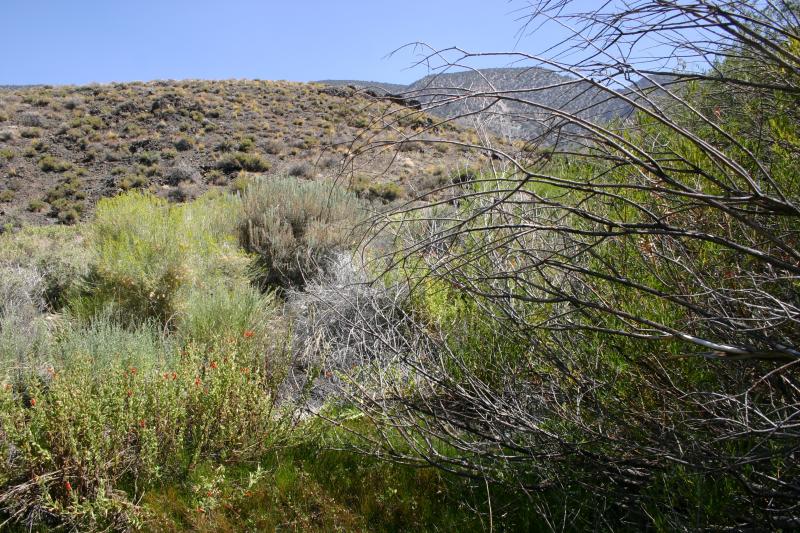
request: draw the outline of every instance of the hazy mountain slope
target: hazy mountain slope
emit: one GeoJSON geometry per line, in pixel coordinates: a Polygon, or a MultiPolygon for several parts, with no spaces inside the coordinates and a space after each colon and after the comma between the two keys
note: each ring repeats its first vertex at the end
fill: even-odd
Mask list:
{"type": "MultiPolygon", "coordinates": [[[[493,132],[510,137],[532,138],[542,133],[553,120],[552,110],[564,111],[595,120],[606,121],[629,114],[631,110],[627,104],[618,100],[609,99],[607,94],[586,82],[582,82],[543,68],[496,68],[435,74],[427,76],[407,86],[369,82],[328,81],[332,84],[381,87],[394,94],[401,94],[411,100],[420,101],[428,112],[440,116],[450,118],[471,113],[481,112],[477,118],[493,132]],[[504,92],[514,98],[499,101],[491,96],[475,96],[487,92],[504,92]],[[515,100],[524,100],[533,104],[520,102],[515,100]]],[[[463,121],[468,125],[475,125],[475,117],[463,121]]]]}
{"type": "Polygon", "coordinates": [[[429,112],[443,116],[450,117],[482,111],[481,117],[490,129],[508,136],[530,138],[539,135],[551,124],[555,111],[575,113],[584,118],[605,121],[629,114],[630,108],[622,102],[608,99],[607,94],[590,85],[545,69],[537,68],[505,68],[458,72],[427,76],[409,86],[405,92],[409,97],[422,101],[429,112]],[[490,96],[473,97],[477,94],[503,92],[512,98],[498,101],[490,96]]]}

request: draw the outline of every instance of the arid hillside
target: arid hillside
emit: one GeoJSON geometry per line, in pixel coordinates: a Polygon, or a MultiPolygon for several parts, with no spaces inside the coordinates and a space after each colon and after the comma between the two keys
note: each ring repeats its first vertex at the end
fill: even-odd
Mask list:
{"type": "Polygon", "coordinates": [[[269,172],[310,179],[339,176],[363,196],[391,202],[421,188],[432,187],[478,155],[450,146],[406,143],[399,154],[389,150],[360,167],[341,170],[353,140],[386,123],[375,118],[391,114],[393,125],[380,134],[387,140],[435,136],[468,143],[475,134],[454,126],[431,128],[433,120],[422,113],[351,91],[342,91],[319,84],[255,81],[180,81],[60,87],[45,86],[0,89],[0,229],[26,224],[73,223],[87,216],[98,198],[137,188],[147,189],[175,201],[190,199],[212,187],[236,187],[248,174],[269,172]]]}

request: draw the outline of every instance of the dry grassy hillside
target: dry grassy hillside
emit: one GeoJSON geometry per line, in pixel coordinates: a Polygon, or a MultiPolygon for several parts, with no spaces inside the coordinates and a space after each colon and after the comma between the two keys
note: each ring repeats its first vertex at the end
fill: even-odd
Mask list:
{"type": "MultiPolygon", "coordinates": [[[[311,179],[337,175],[353,139],[364,132],[376,117],[395,110],[406,117],[395,123],[387,139],[395,140],[418,134],[435,135],[449,139],[469,141],[475,134],[455,127],[429,129],[431,118],[363,95],[344,93],[316,84],[255,81],[186,81],[114,84],[77,87],[31,87],[0,90],[0,227],[8,228],[22,224],[72,223],[87,216],[98,198],[134,188],[148,188],[159,195],[178,201],[192,198],[212,187],[235,187],[249,173],[275,172],[311,179]]],[[[408,143],[386,173],[385,164],[396,154],[386,153],[383,161],[369,160],[370,168],[348,169],[348,182],[363,195],[386,201],[404,197],[410,191],[433,186],[477,155],[452,147],[408,143]]]]}

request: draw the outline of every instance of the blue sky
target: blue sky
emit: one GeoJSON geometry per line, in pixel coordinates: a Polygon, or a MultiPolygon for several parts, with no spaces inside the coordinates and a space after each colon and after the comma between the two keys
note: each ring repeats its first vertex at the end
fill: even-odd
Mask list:
{"type": "MultiPolygon", "coordinates": [[[[416,57],[408,50],[387,59],[386,55],[401,45],[420,40],[439,48],[456,45],[473,50],[492,51],[513,49],[520,24],[516,10],[525,6],[525,1],[489,0],[407,0],[400,2],[349,0],[292,0],[3,0],[0,39],[0,84],[82,84],[92,82],[198,78],[209,79],[250,78],[304,81],[334,78],[408,83],[428,73],[424,68],[408,69],[416,57]]],[[[520,48],[535,46],[542,35],[522,41],[520,48]]]]}

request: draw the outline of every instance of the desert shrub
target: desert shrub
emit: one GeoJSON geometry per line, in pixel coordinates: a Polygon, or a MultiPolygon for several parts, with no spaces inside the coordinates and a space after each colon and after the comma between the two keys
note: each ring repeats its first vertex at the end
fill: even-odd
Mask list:
{"type": "Polygon", "coordinates": [[[176,150],[181,151],[187,151],[192,148],[192,144],[190,140],[186,137],[179,137],[173,144],[176,150]]]}
{"type": "Polygon", "coordinates": [[[276,140],[269,140],[264,143],[264,151],[268,154],[275,155],[279,155],[284,151],[286,147],[283,142],[276,140]]]}
{"type": "Polygon", "coordinates": [[[83,100],[77,97],[70,97],[65,99],[63,103],[64,108],[68,110],[74,110],[77,108],[82,106],[83,100]]]}
{"type": "Polygon", "coordinates": [[[46,172],[64,172],[72,168],[72,164],[68,162],[49,155],[47,155],[42,157],[39,161],[39,165],[40,169],[46,172]]]}
{"type": "Polygon", "coordinates": [[[290,289],[286,293],[287,311],[292,320],[292,343],[295,378],[291,383],[303,385],[306,375],[314,381],[309,384],[313,407],[321,407],[325,400],[338,391],[341,375],[355,376],[362,372],[375,372],[388,365],[393,357],[409,344],[414,336],[410,316],[405,313],[400,304],[406,291],[401,284],[390,289],[380,283],[370,284],[370,277],[365,267],[349,254],[342,253],[335,257],[328,272],[309,281],[302,290],[290,289]]]}
{"type": "Polygon", "coordinates": [[[321,168],[326,169],[330,169],[338,167],[340,164],[340,159],[333,156],[328,156],[321,159],[320,164],[321,168]]]}
{"type": "Polygon", "coordinates": [[[218,143],[214,146],[214,150],[218,152],[231,152],[234,148],[234,144],[229,139],[224,139],[218,143]]]}
{"type": "Polygon", "coordinates": [[[10,202],[15,198],[15,194],[14,191],[10,190],[3,190],[0,194],[0,203],[6,203],[10,202]]]}
{"type": "Polygon", "coordinates": [[[176,206],[148,194],[132,192],[113,198],[99,201],[91,232],[91,244],[95,254],[83,293],[72,302],[74,310],[81,316],[92,317],[108,306],[124,321],[134,324],[152,318],[164,324],[177,320],[188,290],[221,275],[244,277],[246,261],[237,251],[234,230],[238,201],[224,196],[209,197],[184,206],[176,206]]]}
{"type": "Polygon", "coordinates": [[[4,112],[0,111],[0,122],[5,122],[9,120],[9,115],[4,112]]]}
{"type": "Polygon", "coordinates": [[[30,201],[28,205],[28,211],[33,212],[39,212],[45,209],[47,205],[44,201],[37,199],[30,201]]]}
{"type": "Polygon", "coordinates": [[[271,164],[260,155],[241,152],[237,152],[232,154],[228,154],[219,159],[216,164],[217,168],[224,172],[229,173],[243,170],[251,172],[263,172],[267,171],[271,168],[271,164]]]}
{"type": "Polygon", "coordinates": [[[424,152],[424,143],[417,141],[404,141],[398,144],[397,149],[401,152],[424,152]]]}
{"type": "Polygon", "coordinates": [[[239,143],[238,147],[238,151],[243,152],[250,152],[255,146],[255,139],[252,137],[244,137],[239,143]]]}
{"type": "Polygon", "coordinates": [[[96,256],[89,275],[85,295],[75,303],[82,312],[92,316],[108,304],[121,314],[121,318],[137,323],[150,318],[165,322],[175,315],[177,292],[185,276],[185,247],[176,244],[172,230],[172,214],[164,201],[146,194],[129,193],[119,197],[101,200],[98,204],[92,231],[92,241],[96,256]]]}
{"type": "Polygon", "coordinates": [[[37,138],[41,136],[42,132],[41,128],[30,127],[32,128],[23,128],[20,132],[20,136],[24,138],[37,138]]]}
{"type": "Polygon", "coordinates": [[[44,119],[40,114],[33,112],[26,112],[20,114],[18,118],[18,123],[22,126],[33,128],[39,128],[44,127],[45,123],[44,119]]]}
{"type": "Polygon", "coordinates": [[[160,158],[160,154],[158,152],[150,151],[143,151],[138,154],[136,158],[138,162],[144,165],[148,166],[152,166],[156,164],[160,158]]]}
{"type": "Polygon", "coordinates": [[[297,163],[290,166],[287,172],[289,176],[296,177],[302,177],[306,178],[311,176],[313,173],[313,166],[307,162],[303,161],[304,162],[297,163]]]}
{"type": "Polygon", "coordinates": [[[177,185],[183,182],[192,182],[196,183],[201,181],[201,175],[199,171],[187,162],[183,161],[180,161],[165,172],[165,179],[167,184],[172,185],[177,185]]]}
{"type": "Polygon", "coordinates": [[[304,285],[306,279],[325,269],[327,264],[336,252],[351,247],[354,241],[352,230],[359,214],[359,207],[354,195],[332,183],[302,181],[292,178],[270,177],[255,179],[243,193],[244,216],[239,229],[241,244],[250,252],[257,254],[257,281],[262,287],[273,286],[286,287],[304,285]]]}
{"type": "Polygon", "coordinates": [[[181,348],[162,338],[157,329],[147,324],[130,331],[100,317],[86,328],[66,324],[54,340],[51,349],[43,355],[43,370],[18,372],[0,392],[0,448],[14,459],[0,464],[0,507],[19,522],[38,523],[45,514],[58,523],[74,529],[124,529],[134,527],[142,515],[137,503],[145,491],[165,481],[181,480],[202,461],[248,461],[259,457],[291,437],[290,418],[277,416],[270,377],[245,353],[230,349],[223,352],[188,345],[181,348]]]}
{"type": "Polygon", "coordinates": [[[45,196],[45,200],[52,203],[54,201],[61,198],[72,197],[78,192],[81,186],[80,178],[76,174],[69,173],[53,188],[48,191],[45,196]]]}
{"type": "Polygon", "coordinates": [[[8,130],[2,130],[4,131],[0,131],[0,141],[5,142],[12,140],[14,136],[12,131],[8,130]]]}
{"type": "MultiPolygon", "coordinates": [[[[38,347],[43,335],[47,328],[42,319],[42,312],[46,309],[44,276],[37,268],[20,266],[5,262],[0,262],[0,361],[4,368],[2,372],[6,372],[14,366],[27,365],[29,357],[38,347]]],[[[4,377],[0,372],[0,378],[4,377]]]]}
{"type": "Polygon", "coordinates": [[[147,177],[141,174],[131,174],[123,177],[118,181],[118,185],[121,189],[125,191],[136,188],[141,188],[145,187],[150,183],[147,177]]]}
{"type": "Polygon", "coordinates": [[[0,157],[2,157],[6,160],[8,161],[12,160],[15,156],[15,152],[13,149],[9,148],[3,148],[1,149],[0,150],[0,157]]]}
{"type": "Polygon", "coordinates": [[[381,200],[387,202],[393,201],[399,198],[403,195],[403,190],[401,186],[392,182],[377,182],[368,176],[362,175],[356,175],[348,183],[349,188],[357,194],[361,198],[371,200],[381,200]]]}
{"type": "Polygon", "coordinates": [[[384,201],[389,202],[396,200],[403,195],[403,189],[399,184],[392,182],[380,182],[376,183],[373,183],[369,185],[368,189],[370,197],[374,198],[378,198],[384,201]]]}
{"type": "Polygon", "coordinates": [[[224,185],[228,183],[228,178],[225,174],[218,170],[215,169],[208,172],[206,176],[207,181],[211,184],[215,185],[220,186],[224,185]]]}
{"type": "Polygon", "coordinates": [[[480,171],[476,169],[469,167],[465,167],[457,169],[450,174],[450,179],[451,183],[458,184],[468,183],[476,180],[480,178],[480,171]]]}
{"type": "Polygon", "coordinates": [[[80,215],[82,211],[83,207],[81,204],[73,202],[66,202],[60,201],[53,205],[57,218],[60,223],[69,225],[77,223],[80,219],[80,215]]]}
{"type": "Polygon", "coordinates": [[[207,283],[199,290],[192,291],[187,298],[184,311],[179,318],[176,333],[183,341],[221,350],[233,349],[252,356],[254,363],[267,364],[276,385],[283,380],[289,353],[284,346],[290,337],[289,333],[279,315],[277,301],[273,293],[264,294],[251,286],[246,279],[227,278],[207,283]],[[269,361],[263,358],[269,353],[269,361]]]}

